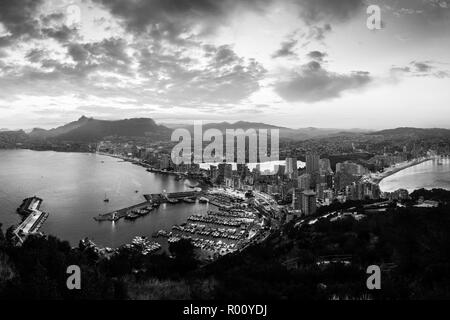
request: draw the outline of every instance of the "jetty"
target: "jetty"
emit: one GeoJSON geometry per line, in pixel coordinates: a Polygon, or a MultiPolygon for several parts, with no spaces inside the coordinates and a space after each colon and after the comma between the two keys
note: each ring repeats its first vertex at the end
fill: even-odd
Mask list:
{"type": "Polygon", "coordinates": [[[144,197],[146,201],[137,204],[113,211],[108,213],[100,214],[93,219],[100,222],[103,221],[116,221],[120,219],[125,218],[130,215],[132,211],[136,211],[144,209],[149,206],[155,207],[162,203],[175,203],[186,198],[195,198],[203,193],[200,191],[188,191],[184,192],[180,192],[168,193],[164,192],[159,194],[145,194],[144,197]]]}
{"type": "Polygon", "coordinates": [[[141,203],[127,207],[107,213],[98,215],[99,216],[94,217],[94,220],[99,221],[116,221],[127,216],[131,210],[139,209],[141,208],[149,205],[149,201],[146,201],[141,203]]]}
{"type": "Polygon", "coordinates": [[[23,221],[15,228],[13,232],[17,240],[19,245],[23,243],[27,237],[31,234],[35,234],[39,232],[39,230],[48,217],[48,213],[41,211],[40,207],[43,201],[41,198],[36,197],[32,197],[24,200],[21,206],[17,209],[18,213],[25,217],[23,221]]]}
{"type": "Polygon", "coordinates": [[[204,193],[201,191],[197,191],[194,190],[190,191],[178,192],[168,193],[164,192],[159,194],[145,194],[144,196],[147,200],[148,201],[156,201],[162,203],[171,203],[173,199],[174,200],[182,200],[185,198],[194,198],[202,195],[204,193]]]}

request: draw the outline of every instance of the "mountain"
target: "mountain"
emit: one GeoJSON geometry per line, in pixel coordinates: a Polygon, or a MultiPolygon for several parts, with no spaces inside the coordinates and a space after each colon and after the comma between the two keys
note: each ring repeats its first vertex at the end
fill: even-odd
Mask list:
{"type": "MultiPolygon", "coordinates": [[[[294,140],[304,140],[339,135],[348,135],[358,133],[367,133],[369,130],[357,129],[351,129],[343,131],[343,129],[323,128],[316,128],[312,127],[295,129],[262,123],[242,121],[239,121],[234,123],[224,122],[203,124],[202,128],[204,132],[209,129],[217,129],[224,133],[228,129],[234,129],[232,130],[241,129],[245,130],[252,129],[280,129],[280,138],[294,140]]],[[[193,133],[193,125],[183,125],[181,124],[177,125],[173,124],[169,127],[173,129],[180,128],[184,128],[193,133]]]]}
{"type": "Polygon", "coordinates": [[[450,129],[435,128],[431,128],[423,129],[425,128],[403,127],[399,127],[401,128],[390,129],[373,132],[368,134],[373,135],[383,136],[387,138],[420,138],[418,139],[427,138],[450,138],[450,129]]]}
{"type": "Polygon", "coordinates": [[[0,128],[0,132],[8,131],[12,131],[6,128],[0,128]]]}
{"type": "Polygon", "coordinates": [[[92,118],[88,118],[84,116],[81,117],[81,118],[76,121],[67,124],[53,129],[47,130],[39,128],[34,128],[29,134],[30,138],[39,139],[45,139],[57,137],[64,134],[68,133],[75,129],[79,128],[85,125],[90,121],[88,120],[93,120],[92,118]]]}
{"type": "Polygon", "coordinates": [[[103,120],[99,120],[83,116],[78,120],[57,128],[47,130],[36,128],[29,134],[32,139],[52,139],[62,141],[96,142],[109,136],[124,137],[148,137],[154,140],[165,140],[170,139],[171,130],[164,126],[158,125],[150,118],[137,118],[113,121],[103,120]]]}

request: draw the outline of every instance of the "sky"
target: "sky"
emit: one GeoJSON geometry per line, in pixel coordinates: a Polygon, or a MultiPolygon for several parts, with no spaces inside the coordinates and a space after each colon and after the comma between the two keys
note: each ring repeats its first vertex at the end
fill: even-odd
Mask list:
{"type": "Polygon", "coordinates": [[[77,119],[83,115],[100,119],[119,119],[149,116],[160,123],[177,123],[233,121],[256,121],[294,128],[308,127],[381,129],[406,126],[450,128],[450,0],[235,0],[0,0],[0,128],[52,128],[77,119]],[[372,31],[367,26],[369,4],[380,7],[381,29],[372,31]]]}

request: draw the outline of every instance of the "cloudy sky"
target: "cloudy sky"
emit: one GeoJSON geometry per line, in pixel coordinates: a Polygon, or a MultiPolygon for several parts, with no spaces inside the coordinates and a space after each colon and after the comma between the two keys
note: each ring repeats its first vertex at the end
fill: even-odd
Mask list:
{"type": "Polygon", "coordinates": [[[102,119],[116,119],[136,117],[151,117],[160,123],[186,123],[192,120],[217,121],[256,121],[292,127],[386,128],[402,126],[435,127],[450,127],[450,0],[338,0],[68,0],[0,0],[0,128],[54,127],[74,120],[84,115],[102,119]],[[381,8],[382,30],[369,30],[366,25],[368,4],[376,4],[381,8]]]}

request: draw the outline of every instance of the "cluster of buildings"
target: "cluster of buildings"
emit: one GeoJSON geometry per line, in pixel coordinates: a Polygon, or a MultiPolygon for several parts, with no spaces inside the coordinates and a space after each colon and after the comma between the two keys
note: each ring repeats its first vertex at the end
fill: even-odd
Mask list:
{"type": "Polygon", "coordinates": [[[378,185],[361,179],[365,175],[369,173],[368,169],[360,164],[348,162],[337,163],[335,171],[333,171],[330,160],[325,158],[321,159],[319,155],[314,153],[307,153],[306,158],[306,165],[300,169],[296,157],[286,157],[284,165],[277,165],[274,170],[261,172],[259,164],[251,172],[246,164],[237,164],[235,171],[230,163],[220,163],[216,166],[211,165],[209,172],[212,183],[226,187],[247,191],[263,192],[275,197],[281,203],[288,204],[291,210],[295,211],[301,215],[310,215],[316,212],[317,206],[330,204],[336,199],[343,202],[347,200],[378,199],[381,195],[378,185]]]}
{"type": "MultiPolygon", "coordinates": [[[[335,164],[327,158],[321,158],[318,152],[306,152],[305,161],[299,168],[299,160],[287,153],[284,164],[276,165],[274,170],[261,170],[260,163],[251,169],[245,164],[217,163],[206,168],[196,163],[188,164],[181,163],[177,165],[172,162],[169,150],[162,146],[147,148],[138,148],[131,146],[122,146],[129,154],[145,162],[153,168],[169,172],[185,173],[205,179],[213,185],[246,192],[257,192],[271,195],[279,204],[287,205],[289,209],[300,215],[310,215],[316,213],[317,207],[330,204],[334,201],[344,202],[350,200],[380,199],[385,197],[391,199],[405,199],[409,196],[406,190],[399,190],[394,193],[382,194],[377,182],[368,178],[372,172],[381,171],[387,167],[410,160],[421,152],[419,148],[409,148],[405,147],[400,151],[388,153],[386,147],[381,152],[366,160],[362,159],[357,161],[343,161],[335,164]]],[[[102,148],[111,150],[111,145],[103,144],[102,148]]],[[[114,152],[120,151],[115,148],[114,152]]]]}

